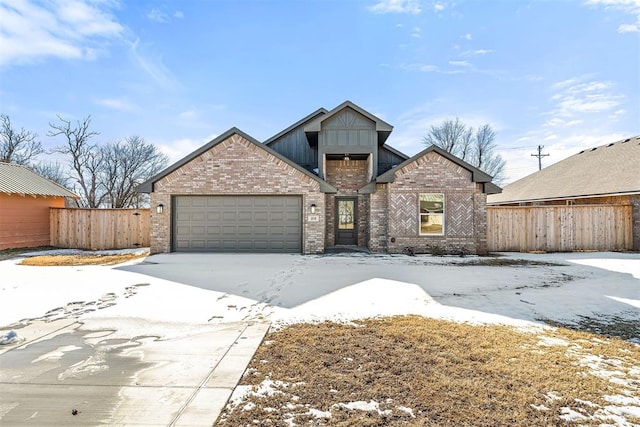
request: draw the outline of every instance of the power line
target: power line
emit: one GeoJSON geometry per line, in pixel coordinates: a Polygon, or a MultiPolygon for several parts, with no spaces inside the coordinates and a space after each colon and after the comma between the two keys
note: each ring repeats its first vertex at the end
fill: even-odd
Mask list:
{"type": "Polygon", "coordinates": [[[536,154],[531,154],[531,156],[536,157],[538,158],[539,164],[539,170],[541,170],[541,161],[542,157],[545,157],[550,155],[548,154],[542,154],[542,150],[544,147],[545,146],[538,145],[537,149],[538,153],[536,154]]]}

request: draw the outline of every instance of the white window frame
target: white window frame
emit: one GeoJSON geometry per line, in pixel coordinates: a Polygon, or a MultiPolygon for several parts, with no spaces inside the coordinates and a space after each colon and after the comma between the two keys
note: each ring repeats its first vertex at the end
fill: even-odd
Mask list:
{"type": "Polygon", "coordinates": [[[445,227],[446,201],[444,193],[419,193],[418,198],[418,211],[419,215],[418,220],[418,228],[420,236],[445,236],[445,227]],[[422,213],[420,205],[421,201],[421,196],[426,195],[432,196],[433,195],[438,195],[442,197],[442,213],[422,213]],[[441,215],[442,225],[442,233],[422,233],[422,217],[430,215],[441,215]]]}

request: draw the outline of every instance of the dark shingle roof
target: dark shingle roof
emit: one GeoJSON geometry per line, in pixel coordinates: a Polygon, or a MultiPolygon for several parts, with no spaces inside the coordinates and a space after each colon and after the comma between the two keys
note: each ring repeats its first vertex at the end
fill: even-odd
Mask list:
{"type": "Polygon", "coordinates": [[[488,198],[488,203],[492,204],[541,201],[546,200],[640,193],[640,135],[583,151],[512,183],[506,186],[500,194],[493,195],[488,198]]]}
{"type": "Polygon", "coordinates": [[[0,193],[30,195],[65,197],[78,198],[78,196],[54,182],[36,173],[27,167],[15,164],[0,162],[0,193]]]}

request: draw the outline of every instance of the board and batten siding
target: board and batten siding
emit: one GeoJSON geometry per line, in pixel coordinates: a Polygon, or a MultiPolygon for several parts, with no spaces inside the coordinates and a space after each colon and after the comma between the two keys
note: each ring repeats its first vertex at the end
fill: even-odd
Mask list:
{"type": "Polygon", "coordinates": [[[318,167],[318,152],[317,147],[311,147],[306,138],[306,136],[302,127],[297,128],[268,144],[270,148],[292,161],[310,171],[318,167]]]}
{"type": "Polygon", "coordinates": [[[150,209],[99,209],[51,208],[50,213],[50,236],[51,246],[92,250],[102,250],[150,247],[150,209]]]}
{"type": "Polygon", "coordinates": [[[553,206],[521,206],[487,207],[487,245],[489,251],[559,251],[592,250],[596,251],[629,250],[633,247],[632,205],[575,205],[565,206],[555,205],[553,206]]]}
{"type": "Polygon", "coordinates": [[[0,250],[11,248],[46,246],[50,244],[50,238],[49,207],[65,207],[65,197],[51,197],[11,194],[1,193],[0,198],[0,250]]]}

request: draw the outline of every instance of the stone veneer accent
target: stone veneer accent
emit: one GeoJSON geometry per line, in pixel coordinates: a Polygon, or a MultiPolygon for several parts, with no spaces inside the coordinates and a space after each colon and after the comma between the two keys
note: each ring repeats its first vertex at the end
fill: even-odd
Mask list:
{"type": "Polygon", "coordinates": [[[171,252],[171,230],[172,196],[189,195],[302,195],[303,217],[302,245],[304,254],[323,253],[325,245],[325,219],[322,213],[325,208],[325,196],[320,191],[320,184],[316,181],[260,147],[237,134],[234,134],[155,183],[151,198],[151,207],[164,204],[164,212],[157,215],[152,207],[151,222],[151,253],[171,252]],[[311,204],[315,204],[319,213],[319,222],[309,222],[311,204]]]}
{"type": "Polygon", "coordinates": [[[482,184],[474,183],[470,172],[435,152],[431,151],[395,172],[395,179],[392,183],[376,185],[376,191],[370,196],[370,228],[369,249],[375,252],[401,253],[407,246],[423,252],[428,246],[439,246],[446,249],[455,250],[464,249],[471,253],[486,253],[486,195],[482,191],[482,184]],[[443,193],[445,197],[445,234],[441,236],[419,236],[419,193],[443,193]]]}
{"type": "Polygon", "coordinates": [[[358,246],[366,247],[369,239],[369,199],[368,195],[362,194],[358,194],[358,190],[367,184],[368,164],[366,160],[329,160],[325,162],[326,173],[325,180],[337,189],[338,193],[325,195],[326,201],[326,238],[327,246],[335,246],[335,218],[336,212],[335,197],[357,197],[357,223],[358,233],[357,242],[358,246]]]}

